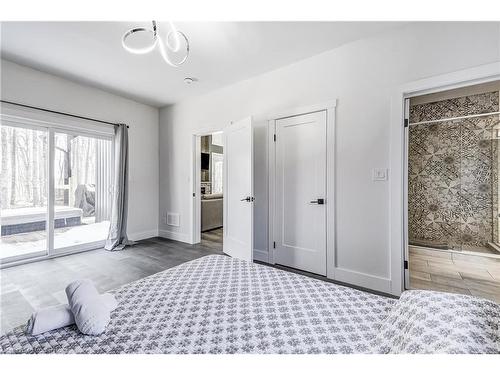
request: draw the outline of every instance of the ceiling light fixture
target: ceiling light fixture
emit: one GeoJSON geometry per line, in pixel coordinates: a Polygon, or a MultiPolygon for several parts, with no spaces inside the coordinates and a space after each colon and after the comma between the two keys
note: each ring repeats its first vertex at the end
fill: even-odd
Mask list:
{"type": "Polygon", "coordinates": [[[134,54],[143,54],[150,53],[158,46],[160,53],[165,62],[174,67],[178,67],[186,61],[189,55],[189,43],[188,39],[184,33],[176,29],[173,23],[169,21],[169,26],[170,30],[166,34],[163,39],[160,34],[156,21],[152,21],[152,28],[141,27],[129,29],[122,37],[122,45],[125,50],[134,54]],[[147,45],[139,48],[132,46],[131,42],[132,36],[138,36],[144,34],[149,41],[147,45]],[[180,55],[180,58],[174,59],[175,55],[180,55]]]}

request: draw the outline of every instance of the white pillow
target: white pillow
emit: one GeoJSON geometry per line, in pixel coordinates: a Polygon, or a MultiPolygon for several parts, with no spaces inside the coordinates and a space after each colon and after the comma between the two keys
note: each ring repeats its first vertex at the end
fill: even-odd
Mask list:
{"type": "Polygon", "coordinates": [[[110,306],[104,303],[96,288],[90,280],[78,280],[69,284],[66,288],[66,292],[69,306],[74,316],[75,322],[78,328],[83,334],[92,335],[98,335],[103,332],[110,321],[110,306]]]}

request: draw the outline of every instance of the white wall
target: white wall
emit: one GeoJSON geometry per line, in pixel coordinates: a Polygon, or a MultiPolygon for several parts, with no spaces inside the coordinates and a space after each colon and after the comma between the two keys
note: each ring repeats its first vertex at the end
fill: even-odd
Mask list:
{"type": "Polygon", "coordinates": [[[129,175],[129,202],[128,231],[130,239],[138,239],[156,236],[158,229],[158,170],[159,166],[158,145],[158,129],[159,113],[158,109],[93,88],[13,63],[5,60],[1,60],[1,93],[2,99],[109,121],[129,124],[129,153],[129,175]]]}
{"type": "MultiPolygon", "coordinates": [[[[276,110],[296,107],[337,99],[336,183],[337,255],[337,267],[367,275],[375,279],[393,279],[395,270],[390,268],[389,217],[389,182],[372,182],[371,175],[372,168],[390,168],[390,116],[391,96],[396,87],[410,81],[467,68],[500,60],[500,23],[423,23],[410,26],[367,39],[358,41],[265,74],[183,102],[160,110],[160,215],[167,211],[180,213],[180,227],[169,227],[160,222],[160,234],[188,242],[191,238],[191,162],[192,134],[200,129],[224,127],[231,121],[251,115],[259,117],[276,110]]],[[[267,251],[267,150],[265,122],[259,121],[255,129],[255,249],[267,251]]]]}

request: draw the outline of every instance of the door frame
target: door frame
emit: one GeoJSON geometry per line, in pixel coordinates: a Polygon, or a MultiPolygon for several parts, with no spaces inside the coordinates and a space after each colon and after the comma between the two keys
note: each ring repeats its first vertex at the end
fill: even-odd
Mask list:
{"type": "Polygon", "coordinates": [[[500,80],[500,62],[496,62],[479,66],[406,83],[395,89],[391,97],[391,119],[390,164],[392,177],[390,183],[390,233],[390,252],[391,286],[392,294],[399,295],[405,290],[405,262],[407,255],[408,244],[407,203],[407,143],[406,138],[408,133],[404,125],[405,111],[405,100],[412,97],[483,83],[500,80]]]}
{"type": "MultiPolygon", "coordinates": [[[[201,130],[192,133],[192,146],[191,163],[192,167],[191,174],[192,187],[191,196],[191,210],[192,216],[191,225],[190,244],[197,244],[201,242],[201,195],[200,191],[201,181],[201,157],[199,156],[201,153],[201,137],[216,133],[223,132],[224,127],[208,126],[201,130]]],[[[225,164],[225,151],[223,154],[224,162],[225,164]]]]}
{"type": "Polygon", "coordinates": [[[326,166],[327,170],[326,183],[327,185],[325,198],[327,203],[325,206],[326,212],[326,246],[327,278],[334,279],[335,275],[336,238],[335,207],[336,209],[335,188],[335,173],[336,169],[335,146],[336,139],[335,132],[336,111],[337,99],[304,107],[298,107],[276,112],[276,113],[267,116],[268,128],[268,171],[269,175],[268,184],[268,195],[269,199],[268,210],[268,244],[269,254],[268,263],[275,264],[274,241],[275,204],[276,200],[275,194],[276,178],[276,144],[274,140],[276,121],[280,119],[302,115],[322,111],[326,111],[327,121],[326,125],[327,133],[327,159],[326,166]]]}

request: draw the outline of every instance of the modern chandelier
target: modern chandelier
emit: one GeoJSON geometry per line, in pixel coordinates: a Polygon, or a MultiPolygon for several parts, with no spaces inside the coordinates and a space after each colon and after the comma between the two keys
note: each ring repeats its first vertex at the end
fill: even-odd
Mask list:
{"type": "Polygon", "coordinates": [[[142,27],[132,28],[125,33],[122,38],[122,45],[125,50],[134,54],[146,54],[151,52],[158,47],[159,51],[165,62],[174,67],[178,67],[183,64],[187,60],[189,53],[189,43],[188,39],[184,33],[176,29],[172,22],[169,22],[169,26],[170,30],[162,37],[156,21],[152,21],[152,28],[142,27]],[[150,40],[147,45],[140,47],[133,47],[130,42],[133,36],[137,36],[139,35],[146,36],[146,40],[150,40]],[[173,55],[177,56],[175,60],[173,55]]]}

